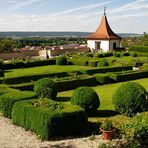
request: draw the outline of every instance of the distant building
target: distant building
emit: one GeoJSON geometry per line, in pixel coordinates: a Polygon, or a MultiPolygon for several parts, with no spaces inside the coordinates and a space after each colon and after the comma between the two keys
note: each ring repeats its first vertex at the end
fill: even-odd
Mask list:
{"type": "Polygon", "coordinates": [[[108,22],[107,19],[105,11],[105,8],[104,11],[104,15],[103,15],[101,23],[97,30],[89,36],[87,38],[87,45],[91,50],[92,51],[98,51],[102,49],[105,52],[111,51],[117,49],[115,48],[119,48],[120,46],[121,37],[120,37],[116,34],[114,33],[110,27],[108,22]]]}

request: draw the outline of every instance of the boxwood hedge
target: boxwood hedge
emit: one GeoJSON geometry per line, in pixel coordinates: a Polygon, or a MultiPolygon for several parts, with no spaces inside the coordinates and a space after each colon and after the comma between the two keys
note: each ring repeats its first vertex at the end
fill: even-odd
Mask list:
{"type": "Polygon", "coordinates": [[[39,66],[54,65],[56,64],[56,60],[54,57],[53,59],[39,60],[24,62],[26,61],[22,62],[24,61],[20,61],[12,62],[4,63],[4,65],[3,65],[5,70],[13,69],[22,68],[36,67],[39,66]]]}
{"type": "Polygon", "coordinates": [[[110,83],[110,79],[108,75],[109,74],[97,74],[93,75],[95,76],[97,82],[99,82],[101,84],[109,84],[110,83]]]}
{"type": "Polygon", "coordinates": [[[13,123],[14,123],[23,127],[27,129],[29,129],[37,133],[43,140],[47,140],[52,137],[71,135],[78,134],[82,134],[85,130],[87,126],[87,116],[85,111],[78,106],[70,105],[53,101],[48,99],[38,99],[38,103],[36,102],[34,103],[35,100],[28,100],[22,101],[15,103],[15,104],[12,111],[12,117],[13,123]],[[45,106],[43,105],[46,104],[45,106]]]}
{"type": "Polygon", "coordinates": [[[148,71],[134,71],[136,72],[132,71],[134,72],[124,73],[111,73],[109,74],[109,78],[116,82],[119,82],[132,80],[144,78],[147,78],[148,76],[148,71]]]}
{"type": "Polygon", "coordinates": [[[15,90],[17,91],[13,90],[15,91],[11,91],[7,93],[2,94],[1,96],[0,94],[0,109],[5,117],[11,118],[11,113],[13,106],[17,101],[24,100],[34,99],[37,98],[35,94],[33,92],[25,91],[19,91],[15,90]]]}
{"type": "Polygon", "coordinates": [[[125,71],[126,70],[132,70],[133,69],[132,66],[121,66],[117,67],[105,67],[101,68],[89,69],[81,72],[83,73],[91,75],[99,73],[113,72],[125,71]]]}

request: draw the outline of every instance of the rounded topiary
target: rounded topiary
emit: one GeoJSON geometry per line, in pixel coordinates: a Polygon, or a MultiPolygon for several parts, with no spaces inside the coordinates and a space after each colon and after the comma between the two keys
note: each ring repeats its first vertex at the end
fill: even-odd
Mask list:
{"type": "Polygon", "coordinates": [[[107,60],[100,60],[102,61],[98,62],[97,67],[100,67],[109,66],[109,64],[107,60]]]}
{"type": "Polygon", "coordinates": [[[77,105],[78,105],[83,108],[84,108],[87,113],[91,113],[90,114],[95,112],[99,106],[100,104],[99,96],[97,94],[92,88],[88,87],[80,87],[76,89],[76,91],[75,89],[71,98],[71,103],[77,105]]]}
{"type": "Polygon", "coordinates": [[[56,65],[67,65],[67,58],[64,56],[60,56],[56,58],[56,65]]]}
{"type": "Polygon", "coordinates": [[[133,116],[138,112],[142,112],[148,110],[148,94],[144,87],[139,84],[135,82],[127,82],[129,83],[122,84],[116,91],[113,96],[113,101],[112,99],[115,109],[122,114],[125,114],[127,116],[133,116]]]}
{"type": "Polygon", "coordinates": [[[46,78],[44,78],[39,80],[35,83],[34,87],[34,91],[37,96],[41,98],[46,98],[55,99],[57,94],[57,88],[56,84],[53,80],[46,78]]]}

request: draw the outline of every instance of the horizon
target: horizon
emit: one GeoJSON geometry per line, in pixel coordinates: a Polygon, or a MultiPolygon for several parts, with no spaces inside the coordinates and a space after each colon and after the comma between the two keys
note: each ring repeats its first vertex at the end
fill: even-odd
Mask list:
{"type": "Polygon", "coordinates": [[[108,21],[113,31],[117,33],[124,33],[143,34],[143,32],[148,32],[148,19],[146,19],[148,16],[148,0],[125,0],[124,2],[121,0],[104,0],[106,1],[100,0],[98,3],[98,0],[84,0],[86,1],[78,0],[73,1],[75,2],[70,2],[67,0],[55,0],[26,0],[25,2],[22,0],[6,0],[4,1],[0,0],[1,3],[0,8],[1,9],[0,16],[0,32],[94,32],[98,27],[101,21],[103,14],[105,5],[107,8],[106,12],[108,21]]]}

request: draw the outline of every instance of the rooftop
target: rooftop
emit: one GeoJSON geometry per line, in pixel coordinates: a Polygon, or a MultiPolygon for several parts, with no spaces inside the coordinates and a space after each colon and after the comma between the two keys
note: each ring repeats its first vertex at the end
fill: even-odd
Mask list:
{"type": "Polygon", "coordinates": [[[110,27],[105,13],[104,14],[102,18],[101,24],[100,25],[96,31],[97,32],[92,33],[91,35],[87,37],[87,39],[92,40],[120,40],[121,38],[121,37],[114,33],[110,27]]]}

